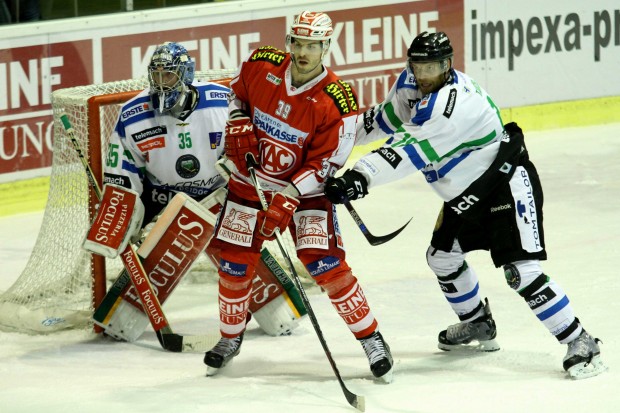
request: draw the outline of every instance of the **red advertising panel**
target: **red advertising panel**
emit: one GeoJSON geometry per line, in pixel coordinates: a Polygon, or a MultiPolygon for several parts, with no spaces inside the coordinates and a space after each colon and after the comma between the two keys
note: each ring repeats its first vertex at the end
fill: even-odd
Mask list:
{"type": "Polygon", "coordinates": [[[270,44],[283,49],[286,30],[285,17],[267,19],[164,31],[153,33],[145,33],[105,38],[102,42],[103,66],[104,82],[133,78],[145,75],[149,60],[156,46],[166,41],[174,41],[183,44],[196,62],[196,70],[221,69],[235,69],[251,51],[260,46],[270,44]]]}
{"type": "Polygon", "coordinates": [[[452,41],[455,51],[455,67],[462,69],[464,65],[463,1],[439,0],[441,1],[423,1],[337,11],[330,11],[329,14],[334,23],[334,33],[330,52],[325,62],[328,66],[351,84],[357,92],[361,111],[381,102],[405,66],[406,52],[413,38],[422,31],[445,31],[452,41]]]}
{"type": "Polygon", "coordinates": [[[53,90],[92,83],[92,41],[77,41],[72,42],[49,44],[0,50],[0,174],[5,173],[47,167],[51,165],[52,155],[52,133],[51,94],[53,90]]]}

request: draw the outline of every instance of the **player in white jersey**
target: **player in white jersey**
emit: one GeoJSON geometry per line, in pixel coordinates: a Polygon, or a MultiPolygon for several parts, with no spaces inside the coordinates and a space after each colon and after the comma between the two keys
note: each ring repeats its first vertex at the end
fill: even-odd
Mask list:
{"type": "Polygon", "coordinates": [[[401,178],[419,170],[444,202],[426,255],[428,264],[437,277],[445,297],[461,322],[438,333],[439,348],[445,351],[467,349],[497,351],[496,328],[487,300],[483,302],[476,273],[466,262],[466,253],[475,250],[489,250],[496,267],[503,267],[508,284],[523,297],[535,315],[559,342],[569,346],[562,365],[573,378],[590,377],[606,370],[600,358],[599,341],[588,334],[576,317],[566,295],[559,285],[543,272],[539,261],[546,259],[542,220],[543,192],[535,167],[529,159],[521,129],[514,123],[503,125],[499,110],[489,95],[473,79],[452,67],[453,49],[446,34],[423,32],[414,39],[408,51],[408,63],[382,104],[365,112],[358,121],[358,144],[389,137],[382,147],[362,157],[352,169],[326,183],[325,193],[335,204],[362,198],[369,188],[401,178]]]}
{"type": "Polygon", "coordinates": [[[104,181],[132,189],[139,193],[145,206],[145,224],[151,221],[177,192],[183,192],[195,199],[200,200],[215,190],[226,185],[226,181],[215,168],[215,163],[222,155],[224,149],[222,137],[228,115],[227,106],[228,87],[217,83],[194,81],[194,64],[184,47],[176,43],[165,43],[156,49],[149,66],[149,87],[123,105],[114,131],[111,136],[109,150],[105,166],[104,181]]]}

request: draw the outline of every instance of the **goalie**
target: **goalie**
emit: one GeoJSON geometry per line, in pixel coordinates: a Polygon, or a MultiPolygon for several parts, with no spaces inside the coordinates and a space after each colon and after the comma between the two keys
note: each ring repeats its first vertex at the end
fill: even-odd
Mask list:
{"type": "MultiPolygon", "coordinates": [[[[168,42],[157,46],[148,65],[149,87],[124,104],[111,137],[105,164],[103,196],[96,215],[84,242],[84,248],[91,252],[113,258],[130,242],[140,242],[138,252],[160,302],[164,302],[201,252],[205,250],[226,192],[225,187],[227,181],[215,167],[223,152],[222,134],[226,124],[229,88],[219,83],[194,81],[194,63],[184,47],[178,43],[168,42]]],[[[264,251],[262,264],[257,267],[253,283],[257,293],[249,309],[261,328],[270,335],[290,334],[305,311],[297,296],[297,292],[268,251],[264,251]]],[[[142,334],[149,321],[124,270],[94,313],[95,323],[102,327],[105,333],[119,339],[134,341],[142,334]]],[[[215,265],[219,265],[219,252],[210,250],[206,252],[215,265]]]]}

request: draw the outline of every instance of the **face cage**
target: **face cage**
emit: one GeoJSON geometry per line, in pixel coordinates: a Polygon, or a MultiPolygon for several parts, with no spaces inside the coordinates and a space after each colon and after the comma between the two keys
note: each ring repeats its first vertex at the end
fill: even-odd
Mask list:
{"type": "Polygon", "coordinates": [[[175,67],[170,67],[173,65],[154,65],[149,67],[148,73],[149,83],[152,90],[160,94],[168,93],[179,88],[183,80],[186,68],[183,66],[179,65],[175,67]],[[167,76],[172,76],[176,77],[176,81],[172,85],[168,85],[171,79],[167,76]],[[164,70],[156,70],[160,68],[164,70]]]}
{"type": "Polygon", "coordinates": [[[445,59],[438,61],[419,62],[408,59],[408,63],[411,70],[417,78],[427,78],[439,76],[441,74],[447,72],[450,68],[448,61],[450,59],[445,59]]]}

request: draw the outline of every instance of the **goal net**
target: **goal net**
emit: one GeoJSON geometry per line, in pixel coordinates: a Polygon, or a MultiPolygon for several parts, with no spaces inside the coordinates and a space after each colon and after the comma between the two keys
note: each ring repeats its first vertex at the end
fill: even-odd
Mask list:
{"type": "MultiPolygon", "coordinates": [[[[64,113],[68,116],[82,150],[101,185],[103,174],[103,160],[107,151],[108,139],[114,127],[122,104],[148,86],[147,78],[143,78],[56,90],[52,95],[54,131],[53,158],[48,198],[40,231],[27,265],[14,284],[0,296],[0,329],[30,333],[45,333],[68,329],[86,329],[94,327],[91,319],[94,309],[123,267],[120,259],[111,260],[85,252],[81,246],[97,202],[81,162],[59,119],[64,113]]],[[[218,273],[203,253],[182,282],[215,282],[218,273]]],[[[196,73],[195,80],[211,80],[227,84],[235,69],[211,70],[196,73]]],[[[268,245],[269,250],[286,266],[276,245],[268,245]]],[[[307,276],[302,264],[297,261],[295,266],[301,276],[307,276]]],[[[288,250],[293,251],[291,236],[287,234],[288,250]]]]}

